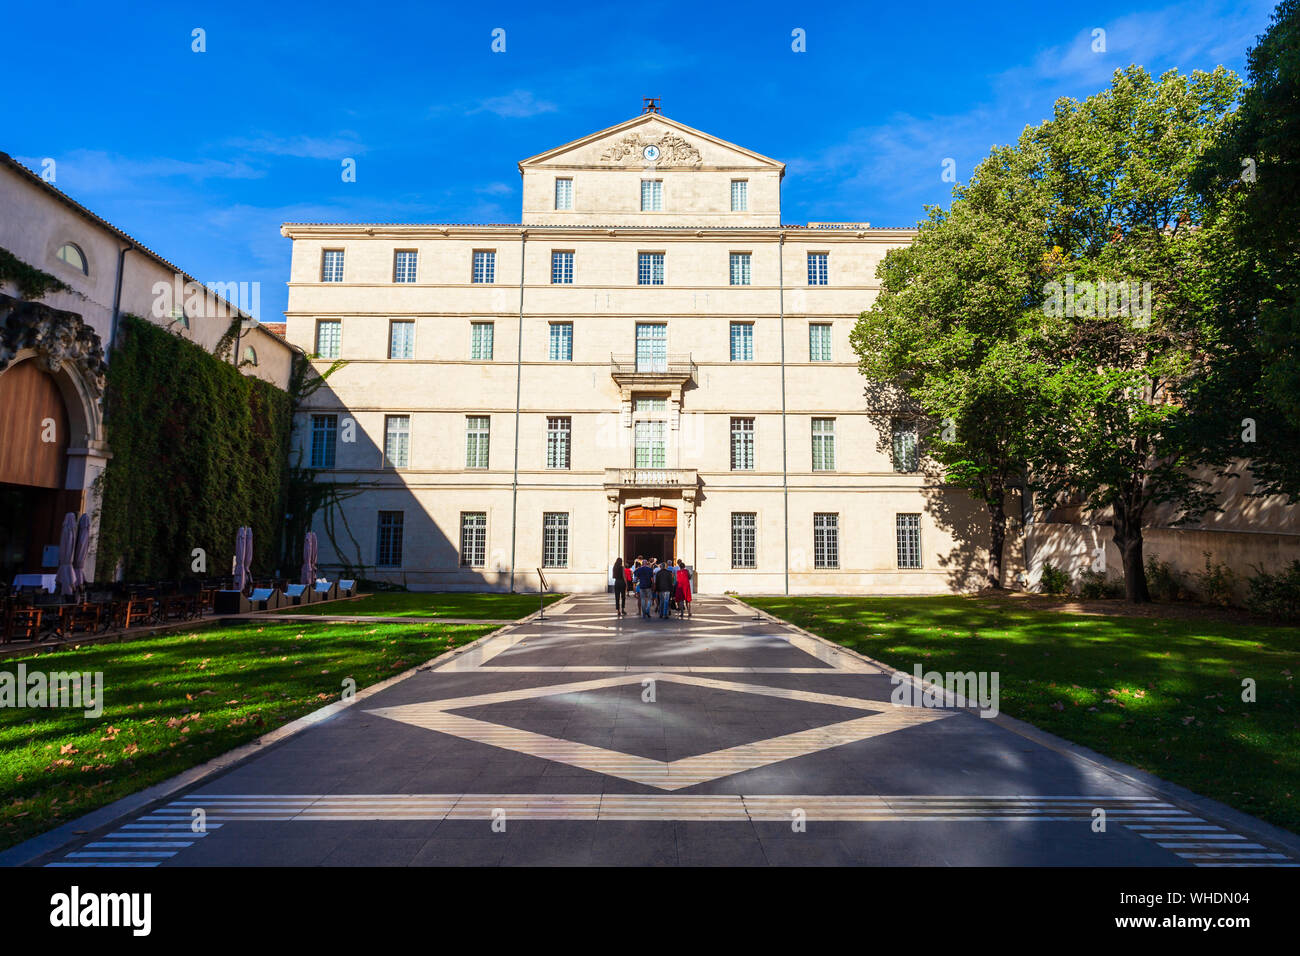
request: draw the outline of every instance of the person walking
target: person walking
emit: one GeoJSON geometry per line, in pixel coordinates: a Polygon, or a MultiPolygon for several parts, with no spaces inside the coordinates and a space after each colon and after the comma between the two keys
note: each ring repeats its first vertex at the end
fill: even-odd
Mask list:
{"type": "Polygon", "coordinates": [[[656,555],[648,560],[651,570],[651,590],[650,594],[651,602],[651,616],[657,616],[659,612],[659,596],[657,586],[657,575],[659,568],[659,560],[656,555]]]}
{"type": "Polygon", "coordinates": [[[692,593],[690,572],[683,559],[678,558],[677,563],[675,597],[679,604],[679,616],[684,617],[690,616],[691,610],[692,593]]]}
{"type": "Polygon", "coordinates": [[[671,615],[671,604],[676,583],[674,574],[668,565],[664,564],[659,567],[655,577],[655,587],[659,597],[661,619],[669,619],[671,615]]]}
{"type": "Polygon", "coordinates": [[[616,616],[625,616],[626,612],[625,607],[626,601],[627,581],[622,557],[617,557],[612,568],[611,575],[613,584],[616,612],[616,616]]]}
{"type": "Polygon", "coordinates": [[[652,595],[654,584],[654,572],[649,565],[638,560],[638,565],[632,574],[636,583],[638,602],[638,606],[642,617],[649,619],[652,602],[652,595]]]}

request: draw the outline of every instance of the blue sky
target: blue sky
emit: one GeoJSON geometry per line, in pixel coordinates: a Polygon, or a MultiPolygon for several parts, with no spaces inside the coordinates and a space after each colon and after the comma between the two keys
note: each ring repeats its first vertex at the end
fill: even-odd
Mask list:
{"type": "Polygon", "coordinates": [[[884,225],[913,225],[926,203],[946,203],[952,185],[941,180],[942,162],[951,157],[962,181],[993,144],[1013,141],[1025,125],[1046,119],[1057,96],[1083,97],[1105,86],[1112,70],[1136,61],[1154,72],[1226,66],[1243,73],[1246,50],[1269,25],[1270,0],[1200,0],[1081,4],[841,3],[539,4],[335,3],[104,4],[12,5],[6,13],[6,83],[0,97],[0,148],[37,169],[45,157],[56,159],[57,186],[203,281],[260,281],[262,320],[279,321],[285,304],[290,242],[278,234],[281,221],[518,222],[520,198],[516,161],[638,114],[642,95],[662,96],[665,115],[788,163],[783,190],[783,221],[848,220],[884,225]],[[339,172],[345,156],[357,160],[357,182],[344,183],[339,172]],[[791,51],[793,29],[806,30],[807,53],[791,51]],[[191,51],[193,28],[206,30],[206,53],[191,51]],[[506,52],[491,52],[492,30],[505,29],[506,52]],[[1096,28],[1106,30],[1106,52],[1091,50],[1096,28]]]}

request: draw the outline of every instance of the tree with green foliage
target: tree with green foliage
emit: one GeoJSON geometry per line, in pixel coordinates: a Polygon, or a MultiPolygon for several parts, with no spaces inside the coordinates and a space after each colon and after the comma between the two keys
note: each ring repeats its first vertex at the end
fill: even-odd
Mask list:
{"type": "Polygon", "coordinates": [[[1188,441],[1183,392],[1205,370],[1208,329],[1200,297],[1212,245],[1200,228],[1208,208],[1190,182],[1199,158],[1223,131],[1240,88],[1239,79],[1223,68],[1182,77],[1172,70],[1156,80],[1138,66],[1115,72],[1110,88],[1081,101],[1058,100],[1053,119],[1025,133],[1021,144],[1043,158],[1032,174],[1045,193],[1047,216],[1046,245],[1059,250],[1058,278],[1048,289],[1039,355],[1028,372],[1044,401],[1029,423],[1028,462],[1036,484],[1050,496],[1077,494],[1095,512],[1109,515],[1123,564],[1126,597],[1131,601],[1149,601],[1143,561],[1143,525],[1155,505],[1173,505],[1176,523],[1195,520],[1214,504],[1195,468],[1204,463],[1198,443],[1188,441]]]}
{"type": "Polygon", "coordinates": [[[1023,420],[1033,399],[1018,371],[1028,357],[1028,335],[1034,330],[1045,268],[1041,239],[1045,226],[1035,184],[1024,174],[1025,155],[1003,147],[979,165],[969,186],[958,187],[950,210],[931,207],[912,245],[889,251],[878,271],[882,290],[870,310],[862,314],[850,337],[883,433],[894,419],[910,417],[919,424],[927,455],[943,468],[946,483],[964,489],[986,506],[990,522],[987,586],[1001,588],[1008,492],[1024,483],[1023,420]]]}
{"type": "Polygon", "coordinates": [[[865,376],[893,384],[934,418],[967,423],[952,442],[934,444],[935,458],[951,465],[950,476],[997,512],[993,501],[1018,469],[1050,500],[1075,498],[1111,520],[1129,601],[1148,601],[1142,555],[1143,523],[1155,505],[1173,504],[1177,521],[1193,520],[1213,505],[1195,471],[1202,448],[1189,438],[1180,396],[1206,365],[1203,293],[1212,241],[1200,228],[1208,208],[1190,182],[1199,157],[1222,134],[1241,83],[1226,69],[1184,77],[1171,70],[1156,80],[1138,66],[1115,72],[1110,88],[1082,101],[1061,99],[1051,120],[1025,130],[1016,146],[993,151],[947,213],[932,211],[912,248],[889,254],[881,268],[882,294],[857,325],[854,340],[865,376]]]}
{"type": "Polygon", "coordinates": [[[1212,212],[1206,227],[1216,245],[1215,271],[1206,275],[1205,308],[1215,334],[1208,371],[1189,391],[1185,401],[1197,412],[1198,435],[1211,455],[1247,458],[1260,494],[1284,494],[1293,502],[1300,500],[1300,408],[1300,0],[1285,0],[1276,7],[1270,27],[1248,54],[1248,82],[1239,107],[1219,141],[1206,151],[1194,181],[1212,212]]]}

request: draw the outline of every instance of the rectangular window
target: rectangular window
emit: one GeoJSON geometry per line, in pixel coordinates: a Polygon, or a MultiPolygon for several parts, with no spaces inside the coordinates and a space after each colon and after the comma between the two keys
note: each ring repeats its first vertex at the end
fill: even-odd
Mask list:
{"type": "Polygon", "coordinates": [[[828,285],[828,253],[807,253],[808,286],[828,285]]]}
{"type": "Polygon", "coordinates": [[[753,470],[755,466],[754,447],[754,432],[755,422],[754,418],[731,418],[730,422],[731,436],[731,470],[753,470]]]}
{"type": "Polygon", "coordinates": [[[409,467],[410,428],[410,415],[391,415],[385,417],[385,464],[397,468],[409,467]]]}
{"type": "Polygon", "coordinates": [[[638,253],[638,285],[664,285],[664,253],[638,253]]]}
{"type": "Polygon", "coordinates": [[[467,416],[466,457],[466,467],[474,469],[486,469],[489,465],[490,422],[489,416],[467,416]]]}
{"type": "Polygon", "coordinates": [[[555,210],[573,210],[573,180],[570,178],[557,178],[555,181],[555,210]]]}
{"type": "Polygon", "coordinates": [[[333,414],[325,415],[311,415],[311,455],[310,459],[312,468],[331,469],[335,467],[335,459],[338,425],[338,416],[333,414]]]}
{"type": "Polygon", "coordinates": [[[461,513],[461,544],[460,567],[486,567],[486,562],[487,524],[486,513],[482,512],[461,513]]]}
{"type": "Polygon", "coordinates": [[[400,567],[402,563],[404,513],[399,511],[379,511],[378,516],[378,537],[375,566],[382,567],[400,567]]]}
{"type": "Polygon", "coordinates": [[[639,469],[648,468],[664,468],[666,464],[665,422],[661,420],[635,421],[634,428],[634,466],[639,469]]]}
{"type": "Polygon", "coordinates": [[[635,397],[633,403],[633,410],[638,413],[645,412],[661,412],[666,411],[667,407],[666,399],[662,397],[635,397]]]}
{"type": "Polygon", "coordinates": [[[549,357],[550,361],[571,361],[573,357],[572,353],[573,345],[573,322],[557,322],[550,324],[549,357]]]}
{"type": "Polygon", "coordinates": [[[569,469],[571,465],[571,417],[547,417],[547,453],[546,468],[551,469],[569,469]]]}
{"type": "Polygon", "coordinates": [[[321,282],[343,282],[344,250],[323,250],[322,257],[321,282]]]}
{"type": "Polygon", "coordinates": [[[747,211],[748,207],[747,196],[747,186],[748,184],[746,180],[733,180],[731,183],[731,211],[735,212],[742,211],[747,211]]]}
{"type": "Polygon", "coordinates": [[[414,359],[414,339],[415,325],[414,321],[403,320],[395,321],[390,322],[390,359],[414,359]]]}
{"type": "Polygon", "coordinates": [[[552,284],[572,284],[574,271],[574,253],[570,251],[552,251],[552,284]]]}
{"type": "Polygon", "coordinates": [[[665,372],[667,368],[667,355],[666,324],[658,323],[637,323],[636,328],[636,367],[638,372],[665,372]]]}
{"type": "Polygon", "coordinates": [[[751,285],[751,253],[736,253],[732,252],[730,256],[730,285],[751,285]]]}
{"type": "Polygon", "coordinates": [[[334,359],[339,357],[341,344],[341,320],[322,320],[317,322],[316,353],[323,358],[334,359]]]}
{"type": "Polygon", "coordinates": [[[810,361],[817,362],[826,362],[831,361],[831,325],[827,323],[810,323],[809,328],[809,345],[810,361]]]}
{"type": "Polygon", "coordinates": [[[732,513],[731,544],[733,568],[756,568],[756,513],[732,513]]]}
{"type": "Polygon", "coordinates": [[[568,566],[569,513],[546,512],[543,518],[543,568],[563,568],[568,566]]]}
{"type": "Polygon", "coordinates": [[[417,251],[400,250],[395,252],[394,261],[394,283],[413,283],[417,281],[417,251]]]}
{"type": "Polygon", "coordinates": [[[829,569],[838,568],[838,514],[828,513],[815,513],[814,518],[814,567],[820,569],[829,569]]]}
{"type": "Polygon", "coordinates": [[[835,418],[812,418],[812,470],[817,471],[830,471],[835,469],[835,436],[834,432],[835,418]]]}
{"type": "Polygon", "coordinates": [[[731,322],[730,327],[730,357],[732,362],[753,360],[753,323],[745,322],[731,322]]]}
{"type": "Polygon", "coordinates": [[[473,252],[473,259],[472,282],[477,284],[488,283],[494,283],[495,269],[495,251],[487,250],[478,250],[473,252]]]}
{"type": "Polygon", "coordinates": [[[922,568],[920,544],[920,514],[896,514],[897,561],[899,569],[918,569],[922,568]]]}
{"type": "Polygon", "coordinates": [[[642,180],[641,185],[641,211],[662,211],[663,207],[662,193],[663,180],[642,180]]]}
{"type": "Polygon", "coordinates": [[[472,322],[471,327],[471,360],[492,360],[493,356],[494,332],[494,322],[472,322]]]}
{"type": "Polygon", "coordinates": [[[911,423],[894,420],[892,429],[893,463],[895,472],[916,472],[919,466],[918,453],[918,438],[916,426],[911,423]]]}

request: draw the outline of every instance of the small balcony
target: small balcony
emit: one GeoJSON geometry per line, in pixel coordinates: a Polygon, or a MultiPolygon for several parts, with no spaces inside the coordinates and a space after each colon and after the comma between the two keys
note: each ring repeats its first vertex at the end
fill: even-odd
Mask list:
{"type": "Polygon", "coordinates": [[[680,388],[697,379],[697,368],[690,353],[661,355],[652,357],[631,355],[611,355],[611,374],[615,382],[623,388],[670,387],[680,388]]]}
{"type": "Polygon", "coordinates": [[[606,488],[635,489],[680,489],[695,488],[698,484],[698,471],[694,469],[666,469],[660,468],[628,469],[606,468],[604,483],[606,488]]]}

